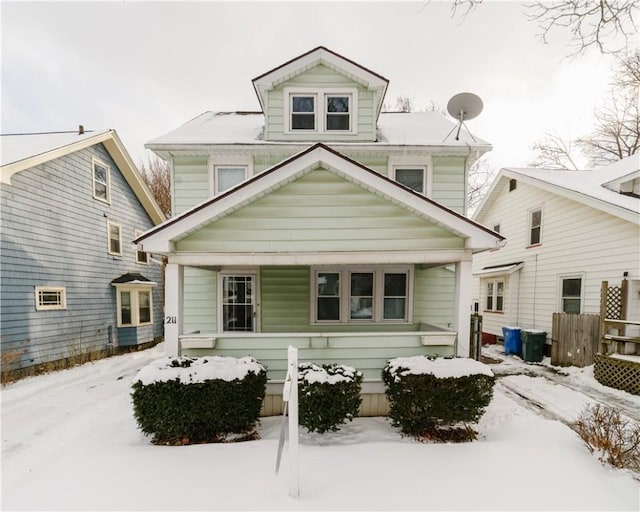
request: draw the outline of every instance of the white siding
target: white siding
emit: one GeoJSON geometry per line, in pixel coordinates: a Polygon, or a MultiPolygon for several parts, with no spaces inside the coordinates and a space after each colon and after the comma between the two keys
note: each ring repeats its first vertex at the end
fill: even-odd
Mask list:
{"type": "MultiPolygon", "coordinates": [[[[500,224],[501,234],[507,238],[506,246],[498,250],[477,254],[474,258],[474,272],[490,266],[522,261],[525,265],[520,272],[519,294],[517,298],[518,310],[511,320],[507,320],[510,311],[506,310],[501,320],[500,315],[485,314],[483,331],[501,336],[501,325],[516,324],[524,328],[541,329],[551,333],[552,313],[561,311],[559,283],[560,276],[571,274],[584,274],[582,313],[599,313],[600,289],[602,279],[619,284],[625,272],[629,272],[630,277],[637,277],[640,272],[639,239],[640,231],[638,226],[582,204],[536,188],[518,181],[516,189],[510,193],[506,187],[497,193],[496,200],[479,221],[489,227],[500,224]],[[527,248],[528,232],[528,211],[535,207],[543,207],[542,245],[527,248]]],[[[484,286],[475,278],[474,299],[479,301],[482,310],[485,293],[484,286]]],[[[510,304],[505,296],[505,309],[510,304]]]]}

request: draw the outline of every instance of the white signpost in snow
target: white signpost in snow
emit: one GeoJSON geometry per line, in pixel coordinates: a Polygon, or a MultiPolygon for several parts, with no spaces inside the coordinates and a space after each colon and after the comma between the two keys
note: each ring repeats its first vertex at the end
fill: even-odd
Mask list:
{"type": "Polygon", "coordinates": [[[286,429],[287,410],[288,408],[289,460],[289,495],[294,498],[299,498],[298,443],[299,442],[298,427],[298,357],[297,348],[289,346],[288,351],[288,368],[283,390],[283,400],[285,405],[283,413],[283,420],[281,429],[276,462],[276,474],[278,473],[283,449],[286,429]]]}

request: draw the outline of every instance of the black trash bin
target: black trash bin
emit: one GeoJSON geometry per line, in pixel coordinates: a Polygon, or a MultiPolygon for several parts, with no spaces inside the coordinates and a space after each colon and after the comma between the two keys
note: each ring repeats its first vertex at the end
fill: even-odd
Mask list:
{"type": "Polygon", "coordinates": [[[522,357],[525,362],[531,362],[536,363],[542,361],[544,356],[544,347],[546,340],[547,333],[543,331],[527,330],[522,330],[521,334],[522,344],[522,357]]]}

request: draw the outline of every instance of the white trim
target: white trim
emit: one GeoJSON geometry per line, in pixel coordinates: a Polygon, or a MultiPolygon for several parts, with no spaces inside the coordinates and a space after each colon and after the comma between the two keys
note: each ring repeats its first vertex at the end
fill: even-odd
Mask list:
{"type": "MultiPolygon", "coordinates": [[[[586,272],[574,272],[576,273],[558,274],[557,277],[557,291],[556,298],[557,296],[556,311],[559,312],[564,312],[563,307],[563,300],[564,298],[562,294],[563,282],[566,279],[581,279],[580,290],[580,309],[579,314],[584,313],[584,308],[586,281],[586,272]]],[[[576,296],[571,298],[577,298],[576,296]]]]}
{"type": "MultiPolygon", "coordinates": [[[[132,244],[134,245],[135,259],[135,263],[148,266],[151,258],[149,253],[141,249],[139,249],[137,244],[132,244]],[[139,260],[140,253],[145,253],[146,261],[139,260]]],[[[144,232],[144,230],[134,229],[134,239],[140,237],[144,232]]]]}
{"type": "Polygon", "coordinates": [[[398,251],[368,252],[318,253],[256,253],[168,253],[168,262],[188,266],[217,266],[228,265],[230,261],[238,265],[254,266],[271,265],[306,265],[391,264],[443,264],[461,261],[471,261],[473,253],[469,250],[460,249],[445,251],[410,251],[402,252],[398,251]]]}
{"type": "Polygon", "coordinates": [[[506,278],[482,278],[480,281],[481,285],[481,289],[484,288],[484,292],[481,292],[481,300],[485,298],[481,311],[489,313],[505,313],[505,307],[506,278]],[[502,284],[502,305],[501,309],[497,309],[498,287],[501,282],[502,284]],[[492,309],[487,309],[487,301],[490,296],[492,299],[492,309]],[[491,285],[492,292],[489,294],[487,285],[491,285]]]}
{"type": "Polygon", "coordinates": [[[399,168],[402,169],[420,168],[421,167],[425,169],[425,174],[423,182],[424,190],[423,195],[430,198],[433,192],[433,160],[431,154],[424,154],[422,155],[389,155],[388,160],[387,173],[390,179],[397,181],[395,177],[395,170],[399,168]]]}
{"type": "Polygon", "coordinates": [[[345,134],[356,134],[358,131],[358,89],[350,87],[296,87],[283,87],[283,133],[291,135],[299,135],[307,133],[314,134],[334,135],[345,134]],[[295,130],[291,128],[291,122],[292,108],[291,104],[293,96],[311,96],[315,98],[315,126],[313,130],[307,130],[301,129],[295,130]],[[333,96],[347,96],[350,98],[349,125],[349,130],[329,130],[326,128],[327,102],[327,98],[333,96]]]}
{"type": "Polygon", "coordinates": [[[538,205],[527,210],[527,224],[528,228],[526,241],[527,241],[526,247],[536,247],[542,245],[543,241],[543,231],[544,213],[542,205],[538,205]],[[539,235],[539,239],[536,243],[532,242],[532,231],[534,227],[532,223],[533,219],[532,218],[534,213],[539,211],[540,213],[539,235]]]}
{"type": "Polygon", "coordinates": [[[34,291],[35,293],[35,306],[37,311],[50,310],[64,310],[67,308],[66,299],[66,288],[64,287],[36,286],[34,291]],[[46,293],[52,293],[59,294],[59,304],[41,304],[41,295],[46,293]]]}
{"type": "MultiPolygon", "coordinates": [[[[223,217],[320,166],[324,167],[344,178],[381,195],[399,206],[440,226],[458,236],[466,238],[466,247],[473,250],[483,250],[495,247],[502,239],[468,219],[431,201],[427,201],[414,193],[389,182],[387,178],[365,169],[344,157],[329,150],[322,146],[317,146],[312,151],[306,150],[272,172],[265,171],[259,179],[251,180],[242,187],[214,201],[208,200],[167,221],[162,228],[151,233],[144,238],[144,243],[148,252],[167,254],[172,251],[173,242],[178,241],[203,225],[223,217]]],[[[448,259],[441,262],[447,263],[456,260],[448,259]]]]}
{"type": "Polygon", "coordinates": [[[227,268],[218,271],[217,280],[217,333],[226,335],[231,334],[260,333],[260,291],[259,268],[227,268]],[[223,320],[223,276],[251,277],[253,281],[252,297],[254,309],[253,331],[225,331],[223,320]]]}
{"type": "Polygon", "coordinates": [[[209,155],[207,163],[208,181],[208,196],[212,197],[217,194],[216,179],[215,172],[217,168],[224,167],[243,167],[246,169],[245,180],[251,178],[254,174],[254,157],[245,155],[209,155]]]}
{"type": "Polygon", "coordinates": [[[154,316],[153,303],[153,288],[157,283],[114,283],[113,285],[116,289],[117,323],[117,327],[135,327],[152,325],[154,316]],[[130,293],[131,323],[122,325],[121,296],[122,292],[130,293]],[[140,322],[140,304],[139,293],[149,293],[150,322],[140,322]]]}
{"type": "Polygon", "coordinates": [[[345,265],[332,267],[320,266],[313,266],[310,270],[310,325],[330,325],[353,324],[365,325],[378,324],[409,324],[413,322],[413,298],[414,278],[413,267],[409,265],[398,266],[374,265],[360,266],[345,265]],[[340,305],[340,319],[336,321],[327,321],[317,320],[317,273],[340,273],[340,293],[339,297],[340,305]],[[373,310],[371,319],[352,319],[350,312],[351,291],[350,286],[350,276],[354,273],[373,273],[373,310]],[[405,310],[405,319],[384,319],[384,275],[388,273],[401,273],[406,274],[407,284],[405,310]]]}
{"type": "Polygon", "coordinates": [[[110,178],[111,170],[109,165],[98,159],[92,156],[92,191],[94,199],[104,202],[111,205],[111,187],[110,178]],[[96,195],[96,183],[101,183],[96,180],[96,165],[103,167],[106,171],[106,183],[104,184],[106,187],[106,198],[102,198],[96,195]]]}
{"type": "Polygon", "coordinates": [[[121,224],[115,223],[116,222],[107,221],[107,246],[108,254],[115,256],[123,256],[122,235],[122,228],[121,224]],[[119,245],[120,251],[116,252],[112,251],[111,246],[111,227],[117,227],[118,229],[119,245]]]}
{"type": "Polygon", "coordinates": [[[524,267],[524,262],[521,263],[507,265],[486,269],[479,270],[473,273],[474,276],[480,276],[481,278],[485,278],[498,277],[504,275],[510,275],[524,267]]]}

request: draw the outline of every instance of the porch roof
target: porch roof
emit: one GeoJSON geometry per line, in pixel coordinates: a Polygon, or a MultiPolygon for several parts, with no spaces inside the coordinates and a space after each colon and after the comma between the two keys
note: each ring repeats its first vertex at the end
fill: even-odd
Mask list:
{"type": "Polygon", "coordinates": [[[318,168],[325,168],[375,195],[379,196],[416,216],[423,218],[465,241],[464,251],[476,252],[495,247],[497,243],[504,239],[501,235],[426,197],[413,191],[322,144],[318,143],[227,191],[198,205],[150,230],[135,240],[136,243],[144,243],[144,251],[167,254],[175,252],[174,244],[211,222],[219,220],[318,168]]]}

